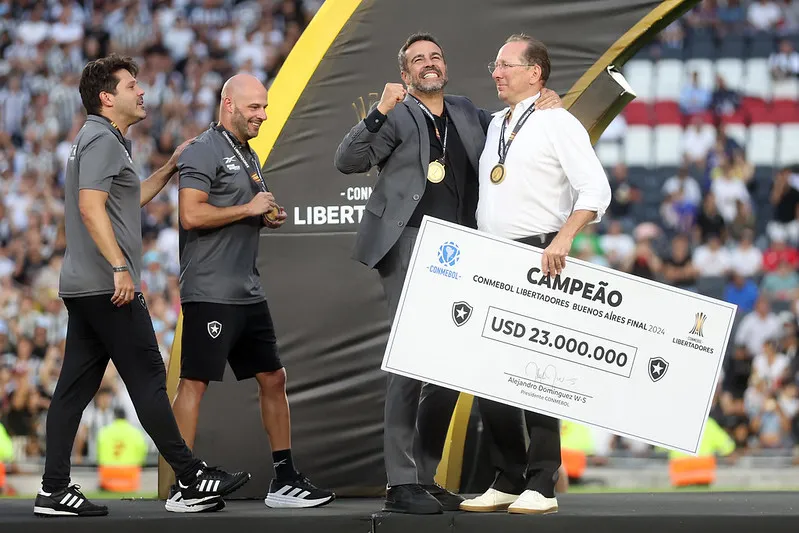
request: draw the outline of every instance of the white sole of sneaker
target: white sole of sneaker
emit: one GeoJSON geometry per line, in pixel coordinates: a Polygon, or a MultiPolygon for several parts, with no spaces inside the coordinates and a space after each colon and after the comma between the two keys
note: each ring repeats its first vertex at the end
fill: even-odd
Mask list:
{"type": "Polygon", "coordinates": [[[319,499],[311,500],[279,495],[268,494],[264,501],[266,506],[272,508],[309,508],[322,506],[334,500],[334,496],[319,499]]]}
{"type": "Polygon", "coordinates": [[[34,514],[42,516],[73,516],[77,517],[78,513],[74,512],[64,511],[59,511],[51,508],[35,506],[34,509],[34,514]]]}
{"type": "Polygon", "coordinates": [[[216,501],[210,502],[187,505],[184,501],[176,502],[167,501],[165,504],[165,509],[170,512],[181,513],[197,513],[215,509],[220,502],[216,501]]]}

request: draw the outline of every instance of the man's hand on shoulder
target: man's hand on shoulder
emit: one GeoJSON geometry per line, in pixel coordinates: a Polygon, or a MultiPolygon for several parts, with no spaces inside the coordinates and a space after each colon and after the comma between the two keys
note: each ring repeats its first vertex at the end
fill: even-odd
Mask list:
{"type": "Polygon", "coordinates": [[[167,164],[168,168],[170,168],[172,172],[176,171],[178,167],[178,163],[181,155],[189,144],[190,144],[197,138],[195,137],[187,140],[180,144],[175,150],[169,160],[167,164]]]}
{"type": "Polygon", "coordinates": [[[536,100],[535,105],[536,109],[539,110],[562,108],[563,105],[561,100],[557,93],[547,88],[543,88],[541,91],[541,96],[536,100]]]}

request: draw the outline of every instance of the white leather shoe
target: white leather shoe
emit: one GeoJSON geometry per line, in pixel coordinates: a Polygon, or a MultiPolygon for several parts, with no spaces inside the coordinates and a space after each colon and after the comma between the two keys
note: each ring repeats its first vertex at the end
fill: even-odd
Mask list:
{"type": "Polygon", "coordinates": [[[545,514],[556,513],[558,510],[558,503],[556,498],[550,498],[544,497],[540,492],[529,490],[525,490],[508,508],[508,513],[523,514],[545,514]]]}
{"type": "Polygon", "coordinates": [[[506,510],[510,504],[517,500],[519,496],[502,492],[490,487],[485,493],[475,498],[463,501],[460,505],[460,509],[464,511],[479,512],[492,512],[506,510]]]}

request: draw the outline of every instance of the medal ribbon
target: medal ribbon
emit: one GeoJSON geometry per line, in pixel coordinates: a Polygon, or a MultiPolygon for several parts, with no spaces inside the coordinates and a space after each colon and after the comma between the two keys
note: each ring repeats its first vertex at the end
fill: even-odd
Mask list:
{"type": "MultiPolygon", "coordinates": [[[[220,131],[234,152],[236,156],[245,167],[248,172],[250,172],[250,166],[251,166],[231,137],[230,133],[222,128],[220,131]]],[[[250,175],[251,179],[257,184],[262,192],[269,192],[262,177],[261,171],[258,165],[251,165],[256,168],[250,175]]]]}
{"type": "MultiPolygon", "coordinates": [[[[441,136],[437,126],[435,118],[431,111],[420,101],[414,98],[421,109],[431,120],[434,126],[435,134],[438,140],[441,142],[441,136]]],[[[448,117],[445,117],[444,137],[442,144],[442,154],[440,160],[443,161],[445,156],[447,143],[448,133],[448,117]]]]}
{"type": "Polygon", "coordinates": [[[504,118],[502,123],[502,127],[498,146],[499,162],[503,166],[510,147],[517,134],[528,118],[535,110],[535,106],[533,105],[526,110],[520,118],[510,135],[506,144],[505,137],[506,127],[512,111],[509,109],[504,118]]]}

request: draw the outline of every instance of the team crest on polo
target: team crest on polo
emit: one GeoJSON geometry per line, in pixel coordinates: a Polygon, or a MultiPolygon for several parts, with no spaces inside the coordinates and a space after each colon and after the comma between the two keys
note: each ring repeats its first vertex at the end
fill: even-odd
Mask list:
{"type": "Polygon", "coordinates": [[[473,309],[468,303],[461,301],[454,303],[452,309],[452,318],[456,326],[460,327],[468,321],[472,314],[473,309]]]}
{"type": "Polygon", "coordinates": [[[649,366],[648,373],[650,378],[654,383],[660,380],[664,377],[669,366],[669,364],[666,360],[661,357],[654,357],[649,360],[649,366]]]}
{"type": "Polygon", "coordinates": [[[207,323],[207,330],[210,336],[215,339],[221,334],[222,326],[220,322],[216,321],[212,321],[207,323]]]}

